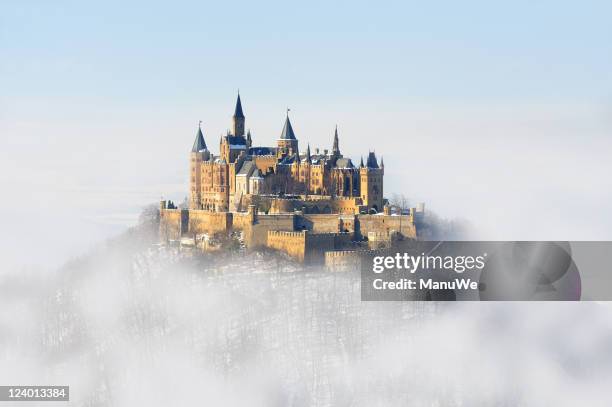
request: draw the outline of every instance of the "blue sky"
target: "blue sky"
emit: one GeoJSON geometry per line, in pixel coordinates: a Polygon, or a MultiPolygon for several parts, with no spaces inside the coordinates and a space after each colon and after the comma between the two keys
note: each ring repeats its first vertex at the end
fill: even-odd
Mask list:
{"type": "MultiPolygon", "coordinates": [[[[356,160],[370,148],[386,156],[385,192],[403,192],[414,202],[423,201],[442,216],[466,218],[488,232],[481,236],[514,239],[612,238],[610,182],[603,175],[612,171],[608,156],[612,146],[612,3],[606,1],[420,2],[160,2],[3,1],[0,6],[0,183],[11,198],[2,205],[16,219],[27,213],[37,215],[30,228],[54,239],[53,228],[78,218],[62,243],[68,252],[75,242],[93,242],[132,221],[142,206],[164,195],[179,200],[186,194],[187,160],[198,120],[203,120],[206,140],[216,152],[219,135],[229,126],[237,88],[241,90],[245,113],[256,144],[271,145],[281,131],[286,107],[290,107],[294,128],[301,143],[330,148],[334,125],[339,124],[341,150],[356,160]]],[[[16,222],[10,236],[29,237],[16,222]]]]}
{"type": "Polygon", "coordinates": [[[612,51],[611,3],[603,1],[516,1],[504,3],[485,1],[445,2],[281,2],[61,2],[4,2],[2,7],[1,34],[2,69],[4,96],[27,99],[32,97],[75,98],[130,105],[147,105],[164,98],[199,101],[204,93],[218,100],[241,86],[245,92],[266,94],[270,102],[335,100],[344,101],[356,98],[393,99],[401,103],[435,103],[441,101],[501,102],[529,100],[543,102],[609,100],[612,51]]]}

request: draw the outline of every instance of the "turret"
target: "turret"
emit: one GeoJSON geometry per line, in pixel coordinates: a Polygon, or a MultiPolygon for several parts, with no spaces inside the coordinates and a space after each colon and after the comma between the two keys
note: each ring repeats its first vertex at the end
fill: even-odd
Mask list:
{"type": "Polygon", "coordinates": [[[201,171],[202,162],[210,159],[210,153],[207,147],[201,127],[201,122],[200,120],[195,140],[190,153],[190,195],[189,206],[193,209],[200,209],[202,204],[201,193],[201,171]]]}
{"type": "Polygon", "coordinates": [[[360,167],[360,188],[362,201],[369,209],[379,213],[383,208],[383,181],[384,169],[380,168],[374,152],[369,152],[365,166],[363,164],[363,158],[360,167]]]}
{"type": "Polygon", "coordinates": [[[239,92],[238,94],[235,108],[235,112],[232,118],[232,128],[231,130],[234,136],[245,136],[245,117],[243,113],[240,96],[239,92]]]}
{"type": "Polygon", "coordinates": [[[277,141],[278,151],[278,156],[291,156],[298,152],[298,141],[295,135],[288,115],[289,109],[287,109],[287,114],[285,123],[280,137],[277,141]]]}

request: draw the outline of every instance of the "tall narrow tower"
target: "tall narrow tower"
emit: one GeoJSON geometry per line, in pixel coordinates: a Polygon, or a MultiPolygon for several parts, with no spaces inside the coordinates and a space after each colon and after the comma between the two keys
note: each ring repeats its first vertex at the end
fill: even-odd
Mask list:
{"type": "Polygon", "coordinates": [[[277,154],[279,157],[284,156],[292,156],[299,153],[298,145],[298,141],[293,130],[288,114],[289,109],[288,109],[285,123],[280,137],[277,141],[277,146],[278,150],[277,154]]]}
{"type": "Polygon", "coordinates": [[[360,189],[363,202],[368,208],[368,210],[374,210],[376,213],[382,211],[383,207],[383,185],[384,167],[380,168],[377,161],[376,156],[374,152],[369,152],[365,166],[363,164],[363,159],[360,168],[360,189]]]}
{"type": "Polygon", "coordinates": [[[237,136],[245,136],[245,117],[243,113],[240,96],[240,94],[238,93],[235,110],[235,112],[232,118],[232,135],[237,136]]]}
{"type": "Polygon", "coordinates": [[[202,181],[201,176],[202,166],[202,162],[208,160],[210,157],[210,153],[207,148],[201,128],[201,122],[200,122],[194,143],[190,155],[190,198],[189,205],[190,209],[201,209],[202,205],[202,191],[201,187],[202,181]]]}

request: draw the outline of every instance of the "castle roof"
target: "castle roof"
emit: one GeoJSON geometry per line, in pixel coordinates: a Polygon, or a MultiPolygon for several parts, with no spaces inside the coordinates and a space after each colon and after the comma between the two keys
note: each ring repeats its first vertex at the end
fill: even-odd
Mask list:
{"type": "Polygon", "coordinates": [[[287,116],[281,135],[280,139],[283,140],[296,140],[296,139],[289,117],[287,116]]]}
{"type": "Polygon", "coordinates": [[[246,141],[244,137],[242,136],[226,135],[227,143],[231,145],[232,146],[242,146],[246,145],[246,141]]]}
{"type": "Polygon", "coordinates": [[[240,169],[237,173],[236,175],[239,176],[239,175],[250,176],[254,169],[256,169],[256,166],[254,162],[249,160],[245,160],[242,165],[240,169]]]}
{"type": "Polygon", "coordinates": [[[283,157],[279,164],[284,165],[289,165],[295,163],[298,159],[297,155],[289,155],[291,156],[287,156],[283,157]]]}
{"type": "Polygon", "coordinates": [[[238,93],[236,105],[235,110],[234,117],[240,118],[244,118],[245,117],[243,113],[240,96],[240,94],[238,93]]]}
{"type": "Polygon", "coordinates": [[[375,153],[373,152],[369,152],[367,159],[366,166],[369,168],[379,168],[375,153]]]}
{"type": "Polygon", "coordinates": [[[204,140],[203,134],[201,128],[199,125],[198,130],[192,149],[192,152],[199,152],[203,151],[207,149],[207,147],[204,140]]]}
{"type": "Polygon", "coordinates": [[[251,155],[259,156],[266,155],[276,155],[277,151],[278,150],[274,147],[253,147],[249,148],[248,153],[251,155]]]}

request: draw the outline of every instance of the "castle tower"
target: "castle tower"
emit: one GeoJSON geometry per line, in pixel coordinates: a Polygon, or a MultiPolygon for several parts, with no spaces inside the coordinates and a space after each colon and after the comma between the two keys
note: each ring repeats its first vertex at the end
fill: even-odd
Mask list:
{"type": "Polygon", "coordinates": [[[374,152],[369,152],[365,166],[362,163],[359,170],[360,174],[360,188],[363,204],[367,206],[368,210],[374,210],[377,212],[383,211],[383,184],[384,168],[380,168],[377,161],[376,156],[374,152]]]}
{"type": "Polygon", "coordinates": [[[232,116],[232,128],[228,131],[226,135],[221,137],[220,144],[220,158],[227,163],[233,163],[239,155],[247,149],[247,138],[245,138],[245,117],[243,113],[240,96],[238,93],[234,116],[232,116]]]}
{"type": "Polygon", "coordinates": [[[232,118],[232,135],[237,136],[245,136],[245,117],[243,113],[240,96],[240,94],[238,93],[235,110],[234,114],[232,118]]]}
{"type": "Polygon", "coordinates": [[[295,136],[288,114],[289,110],[288,108],[286,119],[280,138],[277,140],[278,154],[279,157],[284,156],[292,156],[298,152],[298,141],[295,136]]]}
{"type": "Polygon", "coordinates": [[[201,209],[202,205],[201,186],[202,162],[210,159],[210,153],[207,148],[201,128],[201,122],[200,120],[195,140],[190,155],[190,198],[189,205],[190,209],[201,209]]]}

